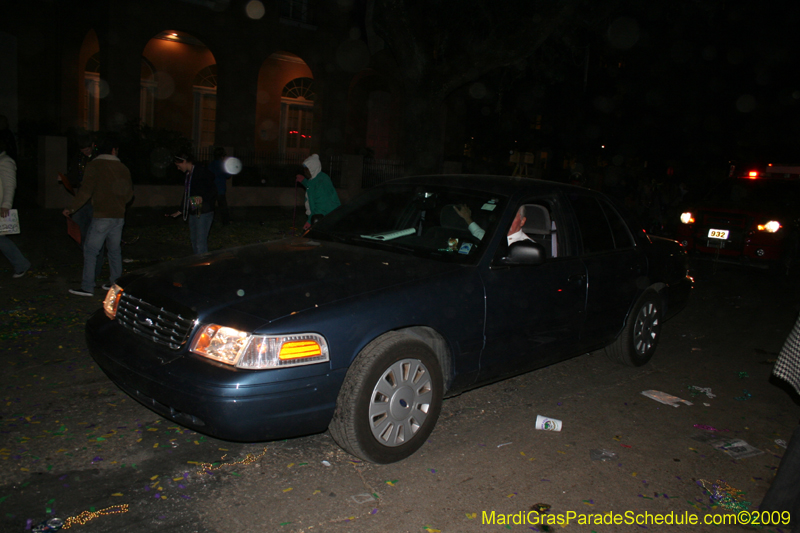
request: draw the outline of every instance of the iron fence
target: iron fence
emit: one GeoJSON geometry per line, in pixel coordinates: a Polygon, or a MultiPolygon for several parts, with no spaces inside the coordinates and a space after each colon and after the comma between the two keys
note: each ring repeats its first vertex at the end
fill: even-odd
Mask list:
{"type": "MultiPolygon", "coordinates": [[[[300,153],[280,153],[241,148],[235,148],[228,155],[239,159],[242,164],[242,170],[232,182],[232,186],[259,186],[280,187],[293,186],[296,175],[302,172],[302,163],[309,155],[300,153]]],[[[319,156],[323,171],[329,175],[335,187],[341,187],[342,161],[341,155],[332,155],[328,156],[319,156]]],[[[197,161],[205,161],[213,159],[213,147],[205,147],[197,150],[197,161]]]]}
{"type": "Polygon", "coordinates": [[[361,188],[367,188],[395,178],[401,177],[405,175],[405,166],[403,161],[390,160],[366,159],[363,160],[362,179],[361,188]]]}

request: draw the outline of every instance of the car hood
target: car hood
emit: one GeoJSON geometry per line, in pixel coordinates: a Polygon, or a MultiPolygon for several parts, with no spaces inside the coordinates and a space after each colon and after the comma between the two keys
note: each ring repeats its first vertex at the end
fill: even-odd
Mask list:
{"type": "Polygon", "coordinates": [[[354,296],[439,275],[462,267],[453,264],[407,255],[337,243],[297,238],[224,250],[165,263],[120,279],[119,283],[125,291],[152,304],[174,309],[177,305],[194,313],[202,320],[213,318],[213,314],[221,309],[230,310],[258,318],[260,323],[273,321],[285,316],[354,296]]]}

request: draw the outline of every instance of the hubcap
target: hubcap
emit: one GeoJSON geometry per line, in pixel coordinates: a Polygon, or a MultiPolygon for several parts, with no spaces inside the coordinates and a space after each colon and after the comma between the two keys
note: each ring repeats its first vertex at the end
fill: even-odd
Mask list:
{"type": "Polygon", "coordinates": [[[393,364],[384,372],[376,384],[370,397],[369,414],[369,423],[373,436],[384,445],[392,447],[398,446],[411,439],[424,423],[428,413],[433,394],[430,373],[423,363],[416,359],[404,359],[393,364]]]}
{"type": "Polygon", "coordinates": [[[643,306],[637,315],[633,333],[633,344],[637,355],[643,356],[649,352],[655,344],[658,332],[659,319],[657,306],[653,302],[649,302],[643,306]]]}

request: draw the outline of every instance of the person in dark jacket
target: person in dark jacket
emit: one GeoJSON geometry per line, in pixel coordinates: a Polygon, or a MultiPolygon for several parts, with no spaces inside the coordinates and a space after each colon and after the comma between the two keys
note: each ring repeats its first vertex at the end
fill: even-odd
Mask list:
{"type": "Polygon", "coordinates": [[[133,197],[133,188],[130,170],[118,159],[119,147],[119,138],[115,135],[107,135],[98,147],[98,156],[87,165],[83,178],[83,183],[69,206],[63,210],[64,216],[70,216],[78,211],[87,202],[91,201],[93,216],[83,248],[84,254],[84,263],[82,283],[80,289],[69,289],[70,294],[92,297],[96,283],[96,270],[97,258],[105,244],[109,260],[110,275],[109,283],[103,285],[104,290],[109,290],[122,274],[121,241],[126,207],[133,197]]]}
{"type": "Polygon", "coordinates": [[[177,168],[185,175],[183,200],[181,209],[171,214],[172,217],[183,216],[189,223],[192,250],[194,254],[208,253],[208,236],[213,220],[214,208],[217,192],[215,184],[215,175],[204,165],[196,165],[193,154],[183,151],[174,156],[177,168]]]}

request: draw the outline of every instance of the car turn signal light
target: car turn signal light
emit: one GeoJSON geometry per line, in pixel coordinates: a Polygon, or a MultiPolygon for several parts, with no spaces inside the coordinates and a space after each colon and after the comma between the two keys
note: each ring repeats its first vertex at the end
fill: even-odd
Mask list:
{"type": "Polygon", "coordinates": [[[285,342],[282,346],[278,356],[280,360],[289,360],[310,357],[320,356],[322,352],[320,345],[314,341],[309,340],[305,341],[293,341],[285,342]]]}
{"type": "Polygon", "coordinates": [[[120,299],[123,292],[122,288],[115,284],[108,291],[103,303],[103,309],[107,317],[112,320],[115,318],[120,299]]]}

